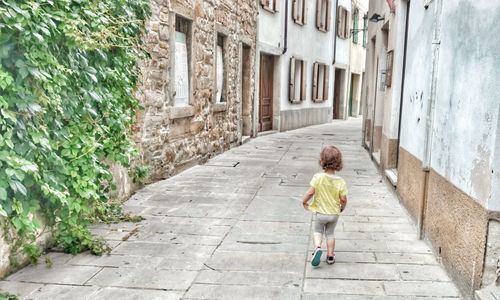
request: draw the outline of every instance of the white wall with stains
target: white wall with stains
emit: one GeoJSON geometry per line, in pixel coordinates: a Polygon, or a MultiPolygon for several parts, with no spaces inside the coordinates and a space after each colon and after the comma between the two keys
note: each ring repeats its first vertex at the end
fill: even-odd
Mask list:
{"type": "Polygon", "coordinates": [[[499,130],[500,92],[499,84],[500,74],[500,35],[491,30],[497,27],[500,16],[500,3],[496,1],[481,0],[477,1],[454,1],[434,0],[427,10],[420,1],[411,1],[410,23],[409,32],[401,140],[401,146],[421,160],[425,159],[424,146],[426,139],[425,129],[428,105],[431,95],[433,52],[433,32],[436,27],[435,10],[442,1],[441,20],[440,33],[435,41],[439,46],[439,56],[436,62],[435,106],[430,115],[432,119],[431,136],[430,167],[453,184],[487,208],[500,209],[498,172],[498,141],[499,130]]]}

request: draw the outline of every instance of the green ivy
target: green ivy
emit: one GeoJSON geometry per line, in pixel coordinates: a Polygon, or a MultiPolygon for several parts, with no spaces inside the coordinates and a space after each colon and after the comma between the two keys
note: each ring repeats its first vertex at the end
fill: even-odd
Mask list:
{"type": "Polygon", "coordinates": [[[105,250],[103,243],[90,234],[88,227],[96,212],[101,212],[106,205],[112,179],[108,165],[114,161],[128,166],[130,156],[134,153],[129,137],[134,114],[139,105],[134,96],[137,77],[137,62],[142,56],[139,45],[149,7],[148,0],[0,0],[0,216],[6,217],[25,242],[23,249],[32,256],[40,255],[33,243],[41,226],[37,216],[43,216],[54,229],[56,242],[68,252],[75,253],[88,249],[98,254],[105,250]]]}

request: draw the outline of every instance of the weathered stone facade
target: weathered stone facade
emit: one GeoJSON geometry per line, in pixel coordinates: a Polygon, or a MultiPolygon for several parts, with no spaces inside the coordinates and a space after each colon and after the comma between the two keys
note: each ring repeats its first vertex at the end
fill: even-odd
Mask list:
{"type": "Polygon", "coordinates": [[[186,167],[204,161],[212,155],[228,149],[233,145],[241,144],[243,127],[242,112],[252,110],[251,100],[244,103],[242,95],[248,95],[248,100],[253,99],[254,63],[256,33],[257,1],[250,0],[151,0],[152,15],[147,24],[147,32],[145,38],[145,47],[151,58],[141,63],[142,79],[137,93],[143,108],[137,115],[135,140],[141,152],[138,164],[149,166],[152,180],[169,177],[186,167]],[[172,84],[175,53],[175,21],[177,15],[189,21],[191,26],[190,73],[191,81],[190,106],[174,106],[175,93],[172,88],[172,84]],[[226,102],[215,103],[216,86],[215,81],[216,68],[215,61],[218,34],[224,35],[225,87],[224,97],[226,102]]]}

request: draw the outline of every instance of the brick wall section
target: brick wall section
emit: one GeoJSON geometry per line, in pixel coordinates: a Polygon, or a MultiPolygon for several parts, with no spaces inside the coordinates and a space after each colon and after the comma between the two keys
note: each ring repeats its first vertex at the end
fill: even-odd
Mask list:
{"type": "MultiPolygon", "coordinates": [[[[253,0],[173,0],[169,1],[151,0],[152,15],[147,24],[147,32],[144,37],[145,47],[151,58],[140,63],[141,75],[137,96],[144,110],[138,111],[134,137],[141,154],[136,164],[148,165],[152,171],[150,179],[155,180],[171,176],[191,164],[202,162],[212,155],[224,151],[241,142],[241,46],[242,42],[251,47],[251,58],[254,59],[256,34],[257,2],[253,0]],[[173,44],[171,40],[174,23],[173,14],[179,14],[192,21],[192,45],[191,64],[192,88],[191,107],[184,110],[172,107],[174,97],[170,92],[172,62],[171,57],[173,44]],[[217,32],[227,34],[225,48],[225,72],[227,84],[225,96],[227,105],[214,105],[215,81],[215,49],[217,32]],[[188,117],[175,118],[179,113],[188,117]]],[[[254,67],[252,62],[250,93],[254,94],[254,67]]]]}

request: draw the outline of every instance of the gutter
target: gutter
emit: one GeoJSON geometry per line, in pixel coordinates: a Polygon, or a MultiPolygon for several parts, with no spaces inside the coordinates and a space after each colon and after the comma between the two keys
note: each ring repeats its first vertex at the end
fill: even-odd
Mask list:
{"type": "Polygon", "coordinates": [[[403,58],[402,77],[401,84],[400,105],[399,110],[398,133],[398,143],[396,151],[396,167],[397,169],[399,158],[399,151],[401,131],[401,127],[403,107],[404,101],[403,102],[404,97],[405,75],[406,67],[407,51],[408,31],[409,23],[410,9],[411,1],[409,0],[407,2],[405,28],[404,43],[403,58]]]}
{"type": "Polygon", "coordinates": [[[336,63],[336,53],[337,43],[337,39],[336,32],[337,34],[337,29],[338,7],[338,1],[340,0],[336,0],[335,5],[335,16],[334,20],[335,24],[335,30],[333,33],[334,44],[333,51],[333,60],[332,65],[335,65],[336,63]]]}
{"type": "Polygon", "coordinates": [[[285,12],[284,17],[285,15],[284,21],[284,45],[282,54],[285,54],[287,51],[288,32],[288,7],[289,1],[287,0],[285,0],[285,12]]]}

